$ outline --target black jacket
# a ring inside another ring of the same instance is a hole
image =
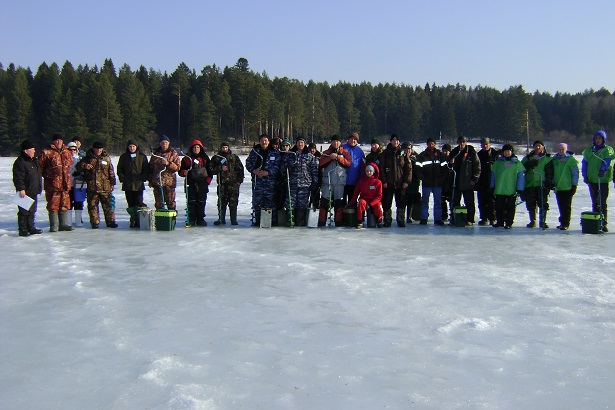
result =
[[[13,181],[16,191],[26,190],[26,195],[33,199],[42,192],[42,175],[39,163],[37,157],[31,158],[22,151],[20,155],[15,161],[13,165]]]

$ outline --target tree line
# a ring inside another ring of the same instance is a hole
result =
[[[140,66],[135,72],[125,63],[117,72],[111,59],[106,59],[101,67],[80,65],[76,68],[67,60],[61,68],[55,63],[40,65],[34,75],[29,68],[16,67],[12,62],[6,69],[0,62],[0,155],[16,154],[22,140],[29,138],[42,148],[54,133],[62,133],[68,138],[79,136],[87,146],[94,140],[104,142],[110,152],[122,152],[128,139],[133,138],[146,147],[156,144],[160,134],[168,135],[175,146],[187,146],[194,137],[202,140],[210,150],[223,140],[231,141],[234,145],[251,144],[263,133],[294,139],[300,135],[313,142],[326,142],[335,134],[345,136],[352,132],[358,131],[363,142],[397,133],[405,141],[423,141],[428,137],[454,139],[461,134],[469,138],[489,137],[497,141],[525,142],[527,138],[566,141],[573,147],[587,145],[596,129],[615,130],[615,93],[603,88],[597,91],[591,89],[578,94],[526,92],[521,85],[503,91],[484,86],[468,87],[459,84],[442,86],[426,84],[422,86],[339,82],[331,86],[326,82],[305,82],[285,77],[272,79],[265,73],[252,72],[246,58],[240,58],[234,66],[221,69],[214,64],[206,66],[198,73],[182,62],[171,75]]]

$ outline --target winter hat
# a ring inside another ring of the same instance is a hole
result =
[[[104,148],[104,146],[102,142],[98,141],[97,141],[93,143],[93,148]]]
[[[457,143],[467,142],[467,138],[465,136],[461,135],[457,138]]]
[[[64,140],[64,138],[62,134],[56,133],[57,134],[53,134],[52,138],[51,136],[51,141],[60,140]]]
[[[137,141],[133,139],[129,139],[127,142],[127,146],[130,145],[134,145],[138,147],[138,145]]]
[[[502,148],[502,151],[509,150],[514,153],[514,147],[510,144],[504,144]]]
[[[490,139],[488,138],[482,138],[481,140],[481,144],[490,144]]]
[[[442,146],[442,151],[449,151],[449,153],[452,149],[451,145],[447,143]]]
[[[334,135],[331,137],[331,141],[338,140],[336,141],[341,141],[340,137],[336,134],[337,135]]]
[[[317,149],[317,147],[315,143],[310,143],[308,146],[309,149],[313,149],[311,148]]]
[[[282,145],[286,145],[290,146],[291,144],[290,140],[288,138],[284,138],[281,144]]]
[[[434,144],[435,142],[435,140],[434,139],[430,137],[431,138],[427,138],[426,142],[429,146],[429,143],[433,142]]]
[[[365,168],[365,172],[372,170],[370,171],[375,172],[375,168],[371,165],[367,165]]]
[[[606,144],[607,140],[607,135],[606,131],[602,130],[600,130],[596,132],[593,137],[594,145],[595,143],[595,138],[598,137],[602,137],[603,139],[603,145]]]
[[[376,138],[374,138],[371,140],[371,144],[377,144],[381,146],[382,145],[381,141]]]
[[[230,147],[230,144],[228,142],[224,141],[222,141],[220,145],[220,148],[225,147],[223,146]]]
[[[403,144],[402,142],[401,148],[405,150],[406,149],[412,148],[411,147],[411,145],[409,143],[405,142]]]
[[[21,145],[21,150],[25,150],[30,149],[35,147],[34,143],[30,140],[24,140]]]
[[[397,134],[393,133],[390,138],[390,140],[391,142],[394,138],[395,139],[399,140],[399,136]]]
[[[356,132],[351,133],[348,137],[348,139],[353,138],[357,140],[358,142],[359,140],[359,134]]]
[[[67,144],[67,148],[69,149],[74,147],[76,149],[78,148],[76,143],[74,142],[70,142]]]
[[[304,137],[302,136],[300,136],[296,138],[295,142],[297,142],[301,140],[305,142],[306,141]]]
[[[160,138],[159,142],[167,141],[170,142],[170,140],[168,136],[164,135],[163,134]]]
[[[532,145],[532,146],[536,146],[534,145],[539,144],[543,146],[543,147],[545,146],[543,141],[539,140],[535,140]]]

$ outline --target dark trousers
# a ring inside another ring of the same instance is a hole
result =
[[[556,191],[556,199],[559,211],[560,216],[559,217],[560,226],[569,227],[571,218],[572,200],[573,197],[571,189],[567,191]]]
[[[398,222],[399,221],[405,222],[405,197],[403,188],[383,188],[382,201],[382,205],[384,212],[385,222],[392,223],[392,207],[393,199],[395,199],[396,207],[400,211],[396,218]]]
[[[607,223],[607,201],[609,190],[608,183],[603,183],[599,184],[595,183],[589,183],[589,187],[592,204],[592,212],[602,212],[604,220],[605,227]]]
[[[513,226],[516,207],[516,195],[495,195],[495,209],[497,224],[501,226],[505,225],[509,226]]]
[[[481,189],[477,191],[478,206],[479,210],[480,220],[490,221],[491,222],[495,221],[495,199],[492,188],[487,188],[485,189]]]
[[[137,191],[125,191],[125,196],[127,203],[128,208],[132,207],[144,207],[148,206],[143,202],[143,192],[144,191],[141,190]]]

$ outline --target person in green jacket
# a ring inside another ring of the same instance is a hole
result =
[[[593,137],[593,145],[587,148],[583,151],[582,170],[583,181],[589,186],[593,212],[600,212],[603,217],[603,232],[608,232],[607,225],[607,201],[609,190],[608,183],[613,180],[613,159],[615,159],[615,152],[613,147],[606,145],[607,139],[607,133],[603,130],[598,130]]]
[[[556,228],[562,230],[567,230],[570,224],[572,204],[572,199],[577,190],[579,175],[578,162],[573,155],[575,154],[568,151],[568,147],[566,143],[560,143],[557,149],[557,153],[553,156],[552,161],[554,172],[553,183],[560,216],[559,217],[560,225]]]
[[[525,168],[515,155],[513,147],[509,144],[505,144],[502,148],[502,154],[495,162],[492,168],[491,183],[491,187],[494,191],[495,199],[496,222],[493,227],[503,227],[509,229],[513,226],[516,207],[516,201],[517,195],[522,195],[525,185]]]
[[[553,172],[553,166],[551,163],[551,155],[547,153],[543,142],[537,139],[533,144],[533,151],[523,158],[522,162],[525,167],[525,184],[524,195],[529,216],[530,221],[526,226],[533,229],[536,225],[536,211],[539,207],[539,226],[544,229],[549,227],[546,223],[546,216],[549,209],[548,198],[549,193],[552,188]]]

